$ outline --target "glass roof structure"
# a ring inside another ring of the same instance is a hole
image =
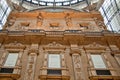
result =
[[[22,0],[33,4],[34,4],[42,6],[67,6],[72,5],[83,1],[87,1],[85,0]]]

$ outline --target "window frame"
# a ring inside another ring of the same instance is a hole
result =
[[[101,54],[90,54],[91,61],[93,66],[94,66],[95,69],[107,69],[107,65],[105,60]],[[104,66],[104,68],[101,68],[97,67],[99,68],[95,67],[95,65],[91,55],[100,55],[101,58],[103,62]]]
[[[61,54],[55,53],[48,53],[47,58],[47,67],[50,69],[58,69],[62,68],[62,65],[61,60],[62,62],[61,58]],[[57,68],[53,67],[49,67],[49,55],[52,54],[59,55],[60,62],[59,60],[60,64],[59,62],[60,66],[61,67],[55,67]]]
[[[5,59],[3,63],[3,66],[6,67],[15,67],[18,61],[19,56],[19,52],[8,52],[8,54],[7,54]],[[8,63],[6,61],[8,60],[9,54],[18,54],[16,60],[16,61],[14,65],[15,66],[9,66],[5,63]],[[6,64],[6,65],[5,66],[5,64]]]

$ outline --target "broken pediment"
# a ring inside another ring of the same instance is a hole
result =
[[[85,50],[105,50],[106,48],[106,47],[99,44],[95,42],[92,42],[94,43],[84,46]]]
[[[54,42],[50,43],[48,45],[44,46],[45,51],[46,50],[52,49],[61,50],[59,49],[63,50],[66,49],[64,48],[66,47],[58,43]]]
[[[22,44],[17,42],[18,41],[13,41],[15,42],[7,44],[3,47],[5,47],[5,49],[25,49],[25,45]]]

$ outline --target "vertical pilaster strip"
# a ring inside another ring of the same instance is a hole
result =
[[[38,53],[38,44],[32,44],[30,49],[28,53],[28,57],[26,70],[24,80],[34,80],[35,74],[36,61]]]
[[[115,54],[115,58],[117,61],[117,62],[119,65],[120,67],[120,54]]]
[[[8,52],[4,52],[0,60],[0,65],[3,66],[1,65],[5,62],[6,54]]]
[[[62,69],[62,75],[64,76],[68,76],[69,75],[67,69],[65,62],[65,58],[63,52],[61,55],[61,63],[63,71]]]
[[[20,71],[21,65],[21,59],[23,52],[24,51],[20,51],[18,57],[18,59],[16,65],[17,68],[15,68],[13,73],[16,74],[20,74],[21,70]]]
[[[72,54],[72,58],[74,67],[75,79],[76,80],[82,80],[81,73],[81,62],[80,55],[78,54]]]
[[[43,79],[41,80],[46,79],[47,71],[47,63],[48,53],[45,52],[44,55],[45,53],[44,58],[43,67],[41,68],[40,75],[43,75],[39,77],[41,78],[39,79]]]
[[[26,71],[24,80],[34,80],[35,67],[37,56],[37,54],[35,53],[30,53],[28,56],[27,68]]]

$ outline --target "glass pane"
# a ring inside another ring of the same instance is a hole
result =
[[[53,1],[58,2],[70,1],[68,0],[42,0],[40,1],[51,2],[55,2]]]
[[[58,54],[49,54],[48,59],[48,67],[51,68],[60,68],[61,67],[60,64],[60,55]]]
[[[91,55],[92,60],[95,68],[106,68],[106,67],[102,58],[101,55]]]
[[[6,1],[7,0],[0,0],[0,22],[1,20],[0,24],[0,26],[1,24],[0,29],[2,29],[2,27],[5,23],[9,14],[11,11],[11,10]]]
[[[7,66],[14,67],[17,61],[18,57],[18,53],[9,53],[9,54],[5,63],[4,66]]]

